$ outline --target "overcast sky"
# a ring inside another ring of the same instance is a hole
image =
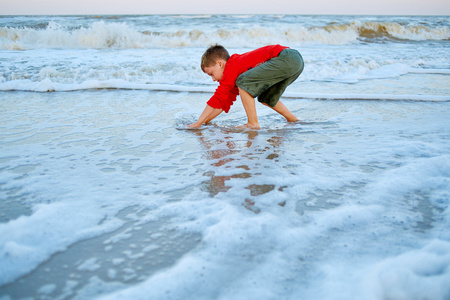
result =
[[[0,15],[57,14],[348,14],[391,15],[450,15],[450,0],[324,0],[194,0],[72,0],[0,0]]]

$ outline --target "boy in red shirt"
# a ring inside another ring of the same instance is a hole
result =
[[[289,84],[296,80],[303,70],[304,66],[303,59],[298,51],[279,45],[270,45],[242,54],[235,54],[230,57],[227,50],[222,46],[216,45],[208,48],[202,57],[201,67],[204,72],[212,77],[213,81],[218,81],[219,85],[214,94],[207,103],[206,107],[197,121],[188,127],[194,128],[199,127],[204,123],[208,123],[224,111],[227,113],[239,94],[249,121],[241,127],[256,129],[260,128],[257,116],[254,98],[258,97],[259,102],[270,107],[285,117],[288,122],[299,121],[284,105],[279,99]]]

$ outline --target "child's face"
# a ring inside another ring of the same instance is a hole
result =
[[[225,65],[226,62],[221,60],[218,60],[215,65],[206,67],[204,67],[204,72],[210,76],[211,76],[212,80],[216,82],[221,80],[223,76],[223,73]]]

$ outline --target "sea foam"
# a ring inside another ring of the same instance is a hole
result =
[[[379,38],[413,40],[450,40],[450,28],[445,26],[409,25],[403,25],[398,23],[368,22],[355,21],[349,24],[344,24],[306,27],[301,25],[291,24],[285,24],[272,27],[261,25],[254,25],[237,29],[227,29],[207,30],[203,28],[193,28],[189,30],[163,31],[141,31],[129,24],[116,22],[112,23],[103,21],[92,22],[89,27],[69,28],[53,21],[49,22],[46,28],[18,28],[4,27],[0,28],[0,49],[9,50],[25,50],[47,48],[103,49],[114,48],[120,49],[139,48],[195,47],[208,45],[212,41],[221,40],[231,47],[242,47],[269,44],[275,41],[286,44],[296,45],[304,43],[313,43],[335,45],[352,43],[360,39],[367,41]]]

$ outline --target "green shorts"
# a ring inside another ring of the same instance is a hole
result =
[[[243,73],[237,78],[236,85],[247,92],[253,97],[258,99],[259,102],[264,103],[272,107],[276,105],[285,90],[291,83],[295,81],[302,72],[304,67],[304,63],[301,55],[297,50],[288,48],[281,51],[279,55],[267,61],[262,64]]]

